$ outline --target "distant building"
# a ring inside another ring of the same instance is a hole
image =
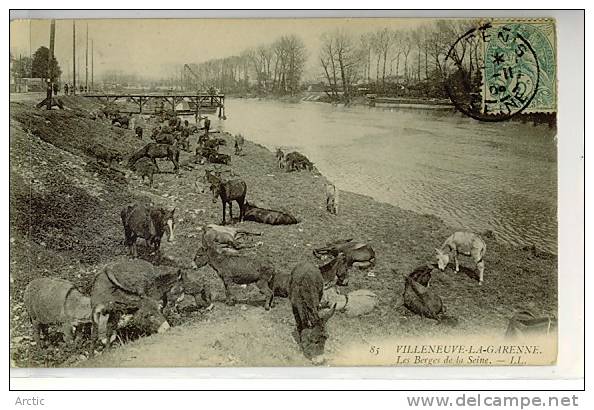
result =
[[[317,83],[313,83],[305,84],[306,90],[310,92],[322,92],[326,90],[327,86],[324,82],[315,82]]]
[[[10,92],[42,92],[46,90],[46,86],[42,78],[16,78],[11,75]]]

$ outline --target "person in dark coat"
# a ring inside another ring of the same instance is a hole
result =
[[[48,78],[47,83],[46,94],[46,98],[47,98],[51,100],[52,96],[52,90],[53,90],[51,81]]]
[[[58,83],[56,82],[54,82],[52,88],[53,86],[53,92],[54,96],[57,96],[60,88]]]
[[[67,82],[64,86],[64,91],[65,95],[69,95],[69,86]]]

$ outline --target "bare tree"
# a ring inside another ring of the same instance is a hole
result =
[[[219,59],[210,60],[197,65],[193,65],[192,69],[204,86],[209,87],[214,84],[223,91],[249,91],[251,84],[251,79],[255,77],[257,89],[261,92],[275,92],[281,94],[293,94],[297,92],[300,86],[306,59],[306,49],[301,39],[294,35],[289,35],[281,37],[270,45],[263,45],[256,48],[246,49],[238,55]]]
[[[326,77],[330,86],[331,97],[338,99],[338,89],[341,88],[343,101],[347,103],[351,100],[353,93],[353,84],[358,80],[361,68],[369,55],[362,47],[357,46],[353,37],[343,30],[337,30],[332,32],[326,33],[322,36],[322,47],[320,53],[320,61]]]
[[[319,58],[327,80],[329,85],[329,91],[326,91],[332,99],[338,99],[338,86],[336,65],[335,56],[334,40],[331,33],[324,33],[322,36],[322,45]]]
[[[303,41],[295,35],[288,35],[281,37],[273,43],[272,47],[275,60],[273,82],[273,90],[280,94],[289,94],[294,95],[299,89],[300,84],[306,60],[306,50]]]
[[[388,55],[395,39],[394,32],[385,28],[376,33],[375,40],[377,49],[380,54],[383,61],[382,72],[382,89],[385,89],[386,67]]]
[[[404,55],[404,73],[405,81],[407,82],[409,81],[408,62],[408,57],[412,47],[410,35],[407,34],[403,36],[402,41],[402,48],[401,46],[403,57]]]
[[[376,90],[386,93],[394,89],[390,83],[393,77],[411,93],[417,93],[421,96],[430,94],[444,97],[442,83],[447,76],[446,57],[451,47],[451,67],[464,67],[464,75],[473,81],[479,73],[482,56],[480,39],[471,37],[455,43],[460,37],[471,29],[476,22],[469,20],[438,20],[412,29],[396,31],[388,27],[354,36],[345,30],[337,30],[323,34],[317,56],[322,74],[328,86],[326,91],[332,99],[350,101],[354,94],[355,85],[361,78],[371,83],[374,76]],[[246,91],[255,90],[259,93],[294,94],[300,90],[307,55],[307,51],[301,39],[294,35],[284,35],[272,42],[248,49],[235,56],[212,60],[190,66],[198,78],[195,82],[200,84],[203,89],[215,85],[224,91]],[[423,87],[413,87],[416,82],[423,82]]]
[[[364,68],[363,73],[366,80],[369,84],[371,81],[371,59],[373,43],[373,33],[365,33],[360,36],[360,46],[361,50],[365,53]]]

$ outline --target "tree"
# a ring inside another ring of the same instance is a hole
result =
[[[215,85],[224,92],[246,92],[252,88],[251,81],[255,80],[255,88],[258,92],[265,93],[273,92],[281,95],[289,93],[294,94],[299,90],[306,60],[306,50],[303,41],[295,35],[287,35],[279,38],[271,44],[244,50],[238,55],[219,59],[209,60],[200,64],[189,64],[192,70],[200,80],[203,89]]]
[[[360,46],[363,51],[365,51],[366,57],[364,64],[364,70],[363,74],[366,79],[367,83],[371,83],[371,57],[373,45],[373,33],[368,33],[361,34],[360,39]]]
[[[325,32],[322,36],[322,47],[320,51],[320,61],[330,88],[329,96],[333,99],[338,99],[338,86],[336,65],[335,58],[334,40],[331,34]]]
[[[402,39],[401,47],[402,53],[404,56],[404,77],[406,82],[408,82],[409,78],[408,65],[408,56],[411,50],[411,40],[409,35],[405,35]]]
[[[347,33],[341,30],[337,30],[332,32],[323,34],[322,39],[322,47],[320,53],[320,61],[331,90],[331,98],[338,99],[337,88],[342,88],[342,98],[346,104],[351,100],[353,84],[358,80],[362,68],[367,60],[368,55],[368,51],[361,47],[357,47],[353,38]]]
[[[39,78],[46,79],[50,73],[48,69],[49,65],[49,49],[44,46],[40,46],[34,54],[32,62],[32,76],[35,78]],[[56,58],[54,57],[51,63],[51,72],[53,81],[59,78],[62,72],[60,67]]]
[[[31,76],[31,58],[27,57],[23,57],[21,58],[13,60],[12,71],[14,78],[26,78]]]
[[[279,38],[273,45],[274,56],[276,60],[275,63],[273,85],[273,89],[280,95],[288,94],[294,95],[299,89],[300,84],[306,60],[306,50],[303,41],[295,35],[287,35]]]
[[[382,71],[382,91],[385,87],[386,66],[388,55],[393,44],[395,37],[394,33],[386,28],[377,31],[374,37],[375,49],[378,55],[378,63],[377,72],[379,78],[379,65],[380,59],[383,60]]]

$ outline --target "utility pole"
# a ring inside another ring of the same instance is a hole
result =
[[[53,82],[54,81],[53,76],[53,63],[54,57],[55,35],[55,20],[52,18],[50,26],[50,45],[48,67],[48,79],[47,88],[48,86],[47,93],[47,99],[46,106],[49,111],[52,106]]]
[[[30,70],[29,77],[31,78],[33,77],[32,72],[32,53],[31,28],[31,19],[29,19],[29,50],[30,66]]]
[[[72,86],[73,94],[76,95],[76,37],[75,20],[73,20],[72,32],[73,36],[73,50],[72,48],[73,56],[73,82]]]
[[[91,43],[91,89],[94,89],[94,41],[92,38]]]
[[[54,75],[53,68],[54,53],[55,37],[55,19],[52,19],[50,25],[50,34],[48,62],[46,91],[46,98],[35,106],[40,109],[44,105],[46,105],[47,111],[51,109],[53,105],[57,105],[61,109],[63,109],[63,106],[60,100],[56,98],[55,100],[53,97],[53,80]]]
[[[19,74],[21,73],[16,72],[14,76],[16,89],[15,91],[20,93],[21,91],[21,87],[22,79],[21,81],[22,75]],[[24,68],[23,63],[22,55],[19,52],[19,64],[22,70]]]
[[[53,67],[52,63],[54,58],[54,54],[55,34],[55,21],[56,20],[52,19],[50,25],[50,48],[49,52],[48,71],[48,78],[52,83],[53,81]]]
[[[86,41],[85,60],[85,90],[88,90],[88,22],[86,25]]]

